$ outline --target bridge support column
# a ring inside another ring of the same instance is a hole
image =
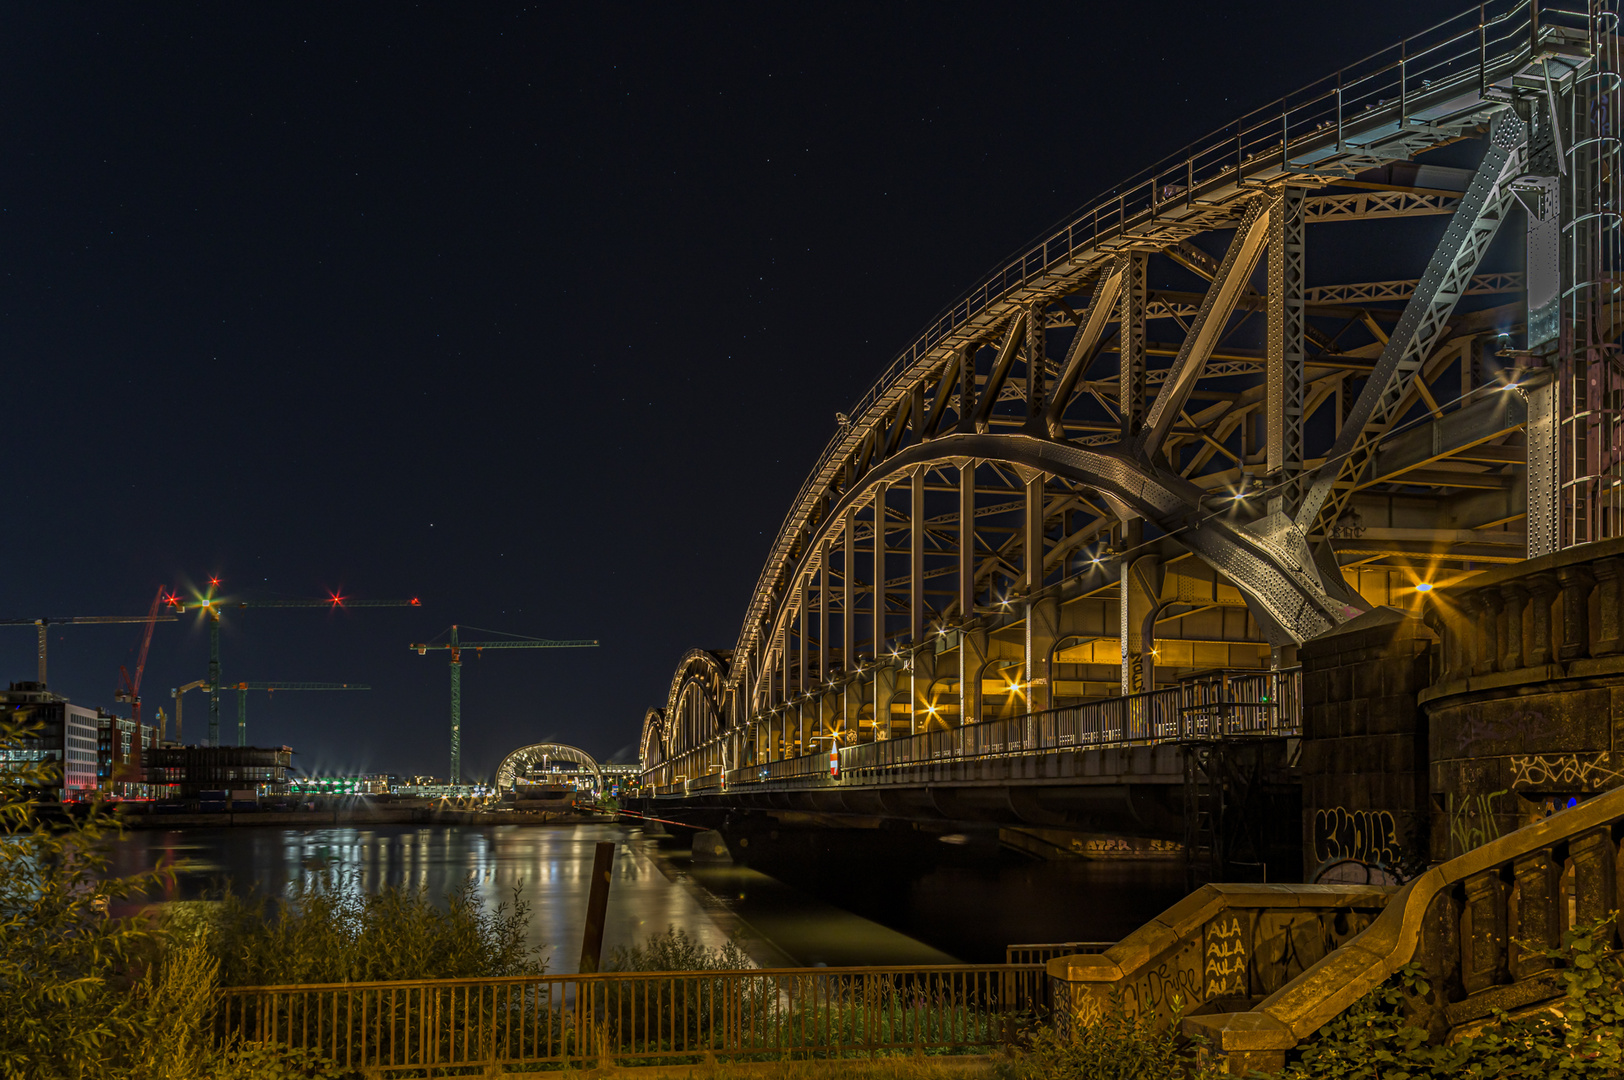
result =
[[[1027,702],[1029,711],[1035,713],[1050,709],[1052,701],[1051,659],[1058,636],[1060,617],[1060,599],[1055,596],[1043,596],[1028,601],[1027,609],[1025,647],[1025,664],[1028,675]]]
[[[926,469],[920,468],[911,476],[909,514],[910,533],[909,544],[909,627],[910,643],[916,647],[924,640],[926,632],[925,571],[924,561],[925,545],[925,491]]]
[[[895,694],[897,671],[896,667],[887,659],[879,664],[873,671],[874,701],[874,736],[876,740],[890,739],[891,734],[891,704]]]
[[[881,483],[876,487],[872,505],[873,521],[873,582],[872,589],[873,655],[878,661],[886,652],[886,631],[887,521],[886,504],[887,484]]]
[[[1266,464],[1270,487],[1267,503],[1270,512],[1295,516],[1298,499],[1296,487],[1302,459],[1303,374],[1305,323],[1304,287],[1305,263],[1303,210],[1304,188],[1287,187],[1275,195],[1270,209],[1267,301]]]
[[[861,679],[847,678],[841,688],[841,726],[844,741],[849,744],[861,741],[860,715],[864,701],[865,684]]]
[[[975,578],[975,463],[973,459],[961,459],[959,463],[958,542],[957,563],[958,613],[961,623],[968,623],[974,618]]]
[[[855,672],[858,667],[858,654],[855,635],[855,577],[856,559],[855,536],[855,513],[848,513],[842,525],[843,559],[842,563],[841,658],[841,669],[848,673]]]
[[[961,630],[959,653],[960,711],[959,724],[980,722],[982,709],[982,672],[986,662],[988,649],[988,632],[983,628],[967,626]]]
[[[1525,178],[1518,196],[1526,211],[1526,348],[1530,354],[1549,357],[1559,349],[1561,273],[1561,212],[1557,176]],[[1527,557],[1534,558],[1555,552],[1561,545],[1559,453],[1558,380],[1552,379],[1524,391],[1527,402],[1525,494],[1526,500]]]
[[[932,715],[929,710],[934,703],[928,699],[935,678],[936,658],[933,647],[915,648],[911,656],[908,667],[910,683],[910,734],[918,733],[929,728]]]
[[[1122,662],[1122,694],[1127,695],[1154,690],[1153,679],[1154,628],[1146,622],[1159,601],[1161,578],[1160,561],[1154,556],[1125,554],[1122,570],[1119,620]]]
[[[1119,406],[1121,417],[1121,432],[1124,439],[1137,437],[1143,425],[1145,412],[1146,342],[1145,316],[1148,299],[1147,271],[1148,257],[1144,252],[1132,251],[1123,256],[1119,317]]]
[[[832,546],[826,542],[821,546],[816,627],[817,637],[817,679],[826,684],[830,676],[829,620],[831,585],[830,561]]]
[[[1429,849],[1433,827],[1429,775],[1428,727],[1417,700],[1430,681],[1428,655],[1432,639],[1419,621],[1387,608],[1371,614],[1381,619],[1361,630],[1332,632],[1301,646],[1303,739],[1301,757],[1304,876],[1311,883],[1320,870],[1347,859],[1392,871],[1446,857],[1444,851]]]

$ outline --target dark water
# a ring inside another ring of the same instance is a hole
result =
[[[167,860],[177,867],[176,883],[165,899],[196,899],[219,880],[272,895],[336,869],[348,887],[371,892],[388,885],[424,886],[439,896],[471,875],[489,904],[511,899],[515,885],[532,904],[531,942],[548,947],[554,972],[576,971],[595,843],[612,839],[617,845],[605,937],[605,955],[675,925],[713,948],[736,934],[759,964],[906,964],[999,961],[1007,943],[1116,939],[1182,896],[1182,867],[1169,863],[1024,863],[985,852],[891,851],[832,839],[807,852],[791,844],[746,866],[694,865],[679,838],[649,838],[637,826],[581,825],[577,826],[454,826],[299,829],[268,828],[130,832],[114,848],[115,871],[126,874]]]

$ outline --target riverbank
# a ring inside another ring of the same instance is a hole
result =
[[[204,813],[200,812],[170,813],[132,810],[118,806],[118,818],[126,828],[167,830],[201,828],[250,827],[314,828],[407,825],[521,826],[530,825],[613,824],[617,819],[602,815],[569,810],[457,810],[431,806],[379,807],[365,805],[291,811],[246,810]]]

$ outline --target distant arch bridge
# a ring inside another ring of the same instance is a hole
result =
[[[583,750],[569,745],[547,742],[541,742],[517,748],[503,758],[496,771],[495,786],[499,792],[513,788],[519,780],[526,779],[529,768],[539,765],[544,769],[552,761],[566,761],[583,767],[593,775],[595,787],[602,790],[603,782],[600,766],[592,756]]]

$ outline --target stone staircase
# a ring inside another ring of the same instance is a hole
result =
[[[1101,955],[1060,957],[1047,962],[1059,1022],[1085,1023],[1116,996],[1130,1013],[1167,1021],[1180,1001],[1185,1032],[1203,1035],[1234,1072],[1281,1068],[1288,1052],[1408,962],[1420,962],[1432,985],[1427,1023],[1437,1034],[1478,1024],[1498,1010],[1517,1010],[1561,997],[1562,989],[1542,951],[1560,945],[1564,929],[1605,917],[1617,909],[1624,808],[1624,787],[1603,793],[1442,863],[1397,889],[1371,886],[1206,885]]]

